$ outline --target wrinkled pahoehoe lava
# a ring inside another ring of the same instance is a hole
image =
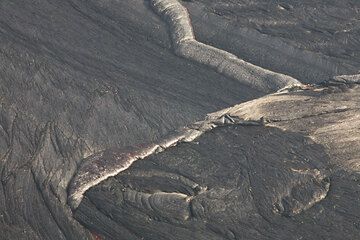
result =
[[[31,239],[212,239],[359,239],[360,233],[360,56],[360,3],[356,0],[335,1],[247,0],[183,0],[57,0],[49,1],[3,0],[0,6],[0,240]]]

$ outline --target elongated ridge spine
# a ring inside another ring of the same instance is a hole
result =
[[[185,58],[205,65],[213,69],[224,76],[235,79],[246,85],[264,92],[270,93],[284,88],[303,85],[297,80],[289,76],[271,71],[249,63],[226,51],[196,41],[188,11],[178,0],[150,0],[150,4],[155,13],[162,17],[169,27],[172,42],[174,50],[177,55]]]
[[[182,128],[174,133],[167,136],[152,144],[140,147],[130,147],[122,149],[108,149],[94,154],[83,160],[71,181],[68,188],[68,203],[72,209],[76,209],[82,200],[86,191],[104,181],[110,177],[114,176],[127,169],[136,161],[143,159],[154,154],[156,154],[183,142],[191,142],[199,137],[204,133],[216,127],[235,124],[258,125],[258,122],[244,121],[240,119],[234,119],[226,115],[215,115],[211,118],[207,119],[195,123],[190,126]]]

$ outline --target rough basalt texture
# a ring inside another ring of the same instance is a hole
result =
[[[195,0],[193,1],[181,1],[189,13],[197,40],[234,54],[255,65],[294,77],[303,83],[322,82],[336,75],[351,74],[358,74],[360,69],[360,53],[359,22],[360,2],[356,0],[339,1],[335,0],[318,1],[306,0],[302,1],[282,0],[277,1],[259,0]]]
[[[359,231],[359,115],[358,111],[359,37],[359,2],[354,0],[332,1],[264,1],[260,0],[180,1],[188,12],[196,40],[274,73],[288,75],[307,83],[331,80],[322,86],[304,86],[285,89],[279,93],[260,98],[265,92],[256,88],[257,81],[251,87],[225,73],[227,68],[218,64],[220,71],[209,65],[179,56],[175,52],[169,22],[155,13],[149,0],[35,0],[2,0],[0,7],[0,240],[32,239],[125,239],[138,238],[171,239],[173,235],[181,239],[219,238],[224,239],[285,239],[289,236],[306,239],[357,239]],[[164,164],[174,170],[176,162],[191,163],[178,165],[175,172],[170,173],[158,166],[135,170],[130,163],[141,165],[165,156]],[[230,182],[234,173],[216,172],[216,166],[223,170],[235,169],[240,180],[237,187]],[[242,110],[229,114],[216,112],[240,103]],[[244,202],[226,206],[225,201],[239,195]],[[190,130],[191,143],[183,143],[183,128]],[[293,159],[287,157],[298,156],[300,168],[290,169]],[[72,203],[72,189],[81,189],[78,199]],[[210,144],[199,146],[199,155],[193,155],[199,140]],[[243,78],[262,79],[261,71]],[[263,163],[271,169],[273,163],[278,171],[265,171]],[[202,174],[196,164],[202,164],[208,175]],[[261,148],[275,151],[274,155],[262,153]],[[240,177],[247,171],[253,182]],[[147,215],[152,223],[142,227]],[[255,159],[249,163],[245,162],[244,156]],[[239,68],[232,69],[234,74],[239,75]],[[167,228],[174,230],[171,235],[165,232]],[[185,225],[199,218],[197,224]],[[206,207],[202,213],[200,199]],[[191,124],[200,121],[210,125]],[[237,228],[220,227],[226,224]],[[233,196],[229,189],[237,189]],[[278,161],[287,158],[283,165]]]
[[[177,0],[150,0],[150,3],[155,12],[161,16],[169,26],[171,36],[174,50],[176,54],[183,57],[205,65],[228,77],[232,78],[246,85],[264,92],[273,92],[283,88],[302,84],[299,81],[289,76],[271,71],[254,65],[241,59],[241,56],[236,56],[233,54],[206,44],[199,42],[195,39],[191,22],[187,9]]]
[[[92,187],[100,183],[108,178],[116,175],[130,167],[135,161],[143,159],[151,155],[153,155],[175,146],[181,143],[194,141],[203,134],[212,129],[223,126],[234,125],[256,126],[262,123],[259,121],[243,121],[242,119],[229,117],[228,115],[223,115],[215,118],[203,120],[182,128],[157,141],[150,144],[137,147],[118,148],[108,149],[96,153],[84,159],[78,167],[76,172],[68,186],[68,201],[70,206],[74,209],[76,209],[81,201],[85,192]]]
[[[188,143],[180,143],[159,153],[155,153],[133,163],[128,169],[88,190],[83,200],[75,212],[75,218],[105,239],[284,239],[356,239],[360,229],[359,180],[359,154],[360,147],[357,143],[360,135],[358,130],[360,111],[358,107],[360,88],[357,84],[332,82],[322,86],[270,95],[208,115],[207,122],[216,119],[224,114],[230,119],[242,118],[249,121],[263,123],[259,125],[246,126],[238,124],[216,127],[205,132],[193,141]],[[104,222],[112,228],[102,227]]]
[[[360,145],[359,138],[360,110],[359,106],[360,100],[360,85],[352,80],[355,78],[350,76],[347,77],[343,76],[341,82],[335,81],[327,83],[325,87],[311,88],[302,92],[281,93],[270,95],[214,113],[209,115],[209,118],[215,118],[219,115],[227,114],[231,117],[241,118],[253,121],[261,120],[270,126],[274,126],[289,131],[301,132],[309,136],[316,142],[324,146],[327,152],[331,155],[332,163],[346,170],[360,172],[360,158],[359,151]],[[350,78],[350,81],[345,81],[344,78]]]
[[[226,78],[203,66],[173,55],[166,26],[143,1],[19,1],[1,1],[0,6],[0,166],[1,173],[0,196],[0,239],[88,239],[90,234],[74,220],[67,202],[67,187],[82,160],[93,154],[112,147],[139,146],[150,143],[173,130],[202,118],[207,113],[259,96],[264,93],[249,88],[231,79]]]

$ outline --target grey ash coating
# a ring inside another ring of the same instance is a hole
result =
[[[293,77],[305,83],[314,83],[332,79],[329,83],[308,90],[293,88],[274,95],[265,95],[265,91],[220,73],[207,65],[175,54],[168,23],[153,11],[148,0],[96,0],[8,1],[0,2],[0,240],[33,239],[93,239],[95,235],[104,239],[173,239],[188,239],[189,229],[194,230],[191,239],[300,239],[357,239],[359,231],[359,120],[359,92],[356,81],[348,83],[349,75],[359,75],[359,2],[355,0],[333,1],[269,1],[263,0],[181,1],[188,11],[197,41],[221,49],[263,69]],[[73,212],[68,202],[70,182],[88,158],[102,152],[131,146],[135,149],[161,142],[170,132],[203,120],[204,116],[240,103],[244,104],[226,110],[231,118],[262,123],[266,126],[227,126],[208,131],[192,143],[184,143],[137,162],[125,171],[88,191],[78,209]],[[281,155],[285,160],[276,171],[262,173],[263,165],[246,164],[245,156],[250,157],[249,138],[263,149],[278,149],[275,159],[260,154],[269,164],[267,169],[280,164]],[[206,163],[207,176],[196,173],[196,165],[210,159],[215,166]],[[216,167],[223,169],[235,168],[239,178],[226,178],[223,171],[216,172]],[[228,205],[227,201],[234,197],[247,200],[244,204]],[[270,179],[276,192],[265,189]],[[298,168],[293,168],[294,159],[288,156],[298,156]],[[190,163],[185,166],[171,166],[177,162]],[[158,165],[160,158],[165,156],[164,165]],[[173,229],[171,237],[165,229]]]

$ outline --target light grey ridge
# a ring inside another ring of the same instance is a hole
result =
[[[252,125],[259,125],[260,123],[256,121],[246,121],[226,115],[215,117],[207,118],[203,121],[197,122],[187,127],[182,128],[175,133],[164,138],[155,143],[137,148],[126,149],[106,150],[94,154],[83,160],[76,173],[69,185],[69,194],[68,201],[70,206],[75,210],[79,205],[85,192],[92,187],[97,185],[110,177],[115,176],[121,172],[129,168],[135,161],[143,159],[149,156],[163,151],[168,148],[175,146],[180,143],[193,141],[204,133],[216,127],[235,124]]]
[[[187,9],[181,3],[176,0],[150,0],[150,4],[156,13],[163,17],[170,26],[171,36],[174,48],[176,54],[183,57],[209,66],[225,76],[233,78],[247,85],[262,91],[269,92],[273,92],[280,89],[303,85],[298,80],[286,75],[273,72],[246,62],[238,58],[232,54],[217,48],[196,41]],[[79,167],[69,186],[69,203],[72,208],[77,208],[81,201],[85,192],[92,187],[100,183],[110,177],[114,176],[127,169],[137,160],[142,159],[176,145],[182,142],[190,142],[202,135],[205,132],[216,127],[231,124],[259,124],[256,122],[248,122],[238,119],[232,118],[226,115],[222,115],[215,118],[205,120],[184,128],[178,131],[174,134],[158,142],[139,148],[110,150],[106,150],[95,154],[84,160]]]
[[[273,92],[280,89],[298,85],[302,85],[298,80],[292,77],[265,69],[247,62],[228,52],[197,41],[195,37],[187,9],[177,0],[150,0],[150,5],[155,12],[165,20],[169,27],[174,50],[177,55],[185,58],[208,66],[223,75],[237,80],[242,83],[259,90],[266,92]]]

